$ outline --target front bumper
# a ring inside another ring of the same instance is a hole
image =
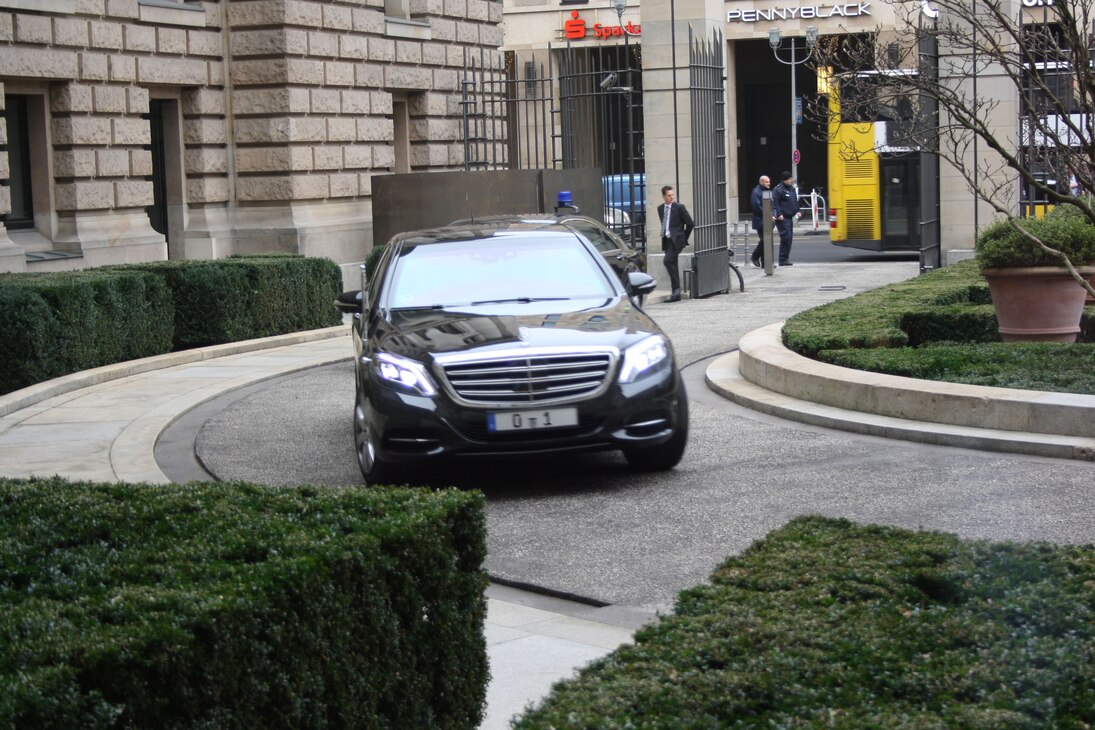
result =
[[[666,441],[681,427],[679,401],[685,396],[677,368],[669,367],[631,384],[615,383],[599,396],[562,406],[525,404],[508,410],[522,410],[574,406],[579,414],[576,426],[510,432],[489,432],[487,424],[489,412],[506,412],[503,408],[473,407],[454,403],[443,393],[430,397],[403,393],[381,382],[372,381],[360,403],[372,428],[377,457],[392,463],[408,463],[449,456],[544,454],[555,452],[607,450],[658,445]]]

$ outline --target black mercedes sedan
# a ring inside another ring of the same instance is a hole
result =
[[[655,288],[653,277],[633,271],[624,284],[588,239],[564,225],[516,222],[456,226],[399,234],[386,247],[371,278],[360,291],[344,292],[335,303],[341,312],[353,314],[356,393],[353,422],[357,458],[367,483],[395,483],[407,467],[437,459],[619,449],[636,470],[667,470],[678,464],[685,450],[688,431],[688,402],[669,338],[636,302]]]

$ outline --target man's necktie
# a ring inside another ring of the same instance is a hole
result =
[[[665,206],[665,219],[664,238],[670,238],[669,226],[670,216],[672,203]]]

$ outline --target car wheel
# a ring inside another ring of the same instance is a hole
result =
[[[682,383],[680,390],[680,397],[678,407],[678,427],[671,437],[665,442],[655,446],[648,446],[632,449],[625,449],[623,453],[632,468],[641,471],[664,471],[674,468],[682,459],[687,443],[689,418],[687,396],[684,391]]]
[[[360,402],[355,406],[353,424],[355,452],[359,466],[365,482],[369,485],[382,484],[391,484],[394,477],[394,470],[391,464],[380,459],[375,453],[374,436]]]

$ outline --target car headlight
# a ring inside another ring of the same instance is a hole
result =
[[[669,361],[670,355],[668,343],[663,336],[655,335],[640,342],[624,351],[620,379],[624,383],[630,383]]]
[[[379,353],[374,362],[375,372],[383,380],[395,384],[424,396],[434,396],[437,392],[437,388],[423,365],[415,361],[387,353]]]

